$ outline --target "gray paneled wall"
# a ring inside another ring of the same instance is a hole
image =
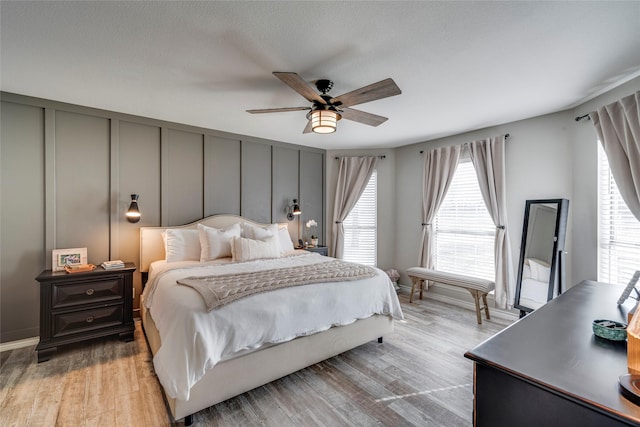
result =
[[[121,259],[139,264],[139,226],[181,225],[212,214],[226,213],[239,214],[264,223],[286,221],[286,208],[293,198],[301,199],[304,217],[318,220],[321,237],[324,214],[324,167],[325,151],[200,128],[6,93],[2,93],[0,155],[1,166],[0,177],[0,314],[0,341],[5,342],[38,336],[39,292],[35,278],[43,269],[51,267],[51,250],[55,248],[87,247],[89,263],[98,264],[107,259]],[[133,193],[140,195],[139,202],[142,218],[137,224],[128,223],[124,216]],[[297,241],[302,219],[296,218],[289,227],[293,239]],[[140,274],[135,274],[136,299],[133,306],[138,308],[141,289]]]
[[[161,224],[161,127],[114,119],[113,124],[117,123],[117,132],[112,133],[114,140],[112,146],[112,156],[114,164],[112,178],[111,251],[111,259],[131,260],[137,264],[139,260],[139,226],[156,226]],[[140,194],[139,201],[143,215],[138,223],[133,224],[126,221],[123,217],[131,201],[130,194]],[[141,288],[141,283],[138,273],[135,277],[136,296],[133,307],[138,307]]]
[[[299,180],[297,179],[299,175],[299,151],[291,148],[279,147],[273,147],[273,200],[278,202],[273,203],[272,208],[272,214],[273,222],[287,222],[288,207],[292,205],[293,198],[299,199]],[[289,233],[296,242],[298,238],[300,221],[297,219],[289,223]]]
[[[203,217],[204,213],[204,176],[203,172],[204,152],[204,135],[170,129],[166,132],[168,139],[163,145],[167,145],[167,160],[162,164],[163,214],[163,225],[185,224]]]
[[[108,119],[93,116],[62,111],[55,111],[55,134],[54,145],[55,157],[46,159],[46,165],[55,171],[54,191],[55,195],[55,244],[61,248],[91,247],[90,262],[109,259],[110,193],[110,123]]]
[[[241,146],[241,215],[259,222],[266,223],[271,221],[271,214],[272,198],[271,194],[272,188],[271,176],[272,172],[272,157],[271,153],[272,147],[269,145],[259,143],[243,142]]]
[[[34,279],[45,266],[45,200],[43,196],[45,191],[45,182],[44,109],[35,107],[3,102],[1,107],[0,150],[0,309],[1,340],[6,341],[24,338],[38,335],[39,289]]]
[[[301,196],[301,206],[302,212],[301,219],[303,227],[301,231],[304,239],[309,239],[311,234],[319,236],[319,244],[324,245],[326,240],[324,231],[325,219],[324,215],[325,209],[324,198],[308,197],[305,195],[320,194],[324,194],[325,182],[324,173],[325,169],[324,164],[325,153],[305,152],[300,152],[300,163],[301,167],[300,182],[300,193],[306,197]],[[315,219],[318,225],[315,230],[308,229],[304,226],[309,219]]]
[[[205,147],[205,216],[222,213],[240,215],[241,173],[241,141],[207,136]]]

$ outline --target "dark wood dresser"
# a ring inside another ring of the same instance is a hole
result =
[[[625,287],[590,281],[583,281],[547,304],[466,353],[465,357],[474,360],[474,426],[617,426],[640,425],[640,407],[627,400],[619,391],[618,378],[627,373],[626,341],[614,342],[595,337],[592,332],[592,320],[607,319],[627,323],[626,314],[634,306],[632,300],[620,308],[616,302]]]
[[[133,316],[133,272],[137,269],[133,263],[126,263],[124,269],[104,270],[101,266],[90,272],[70,274],[64,271],[54,272],[45,269],[36,279],[40,285],[40,340],[36,348],[38,355],[38,362],[46,361],[56,352],[57,346],[109,335],[119,334],[125,341],[133,340],[134,329]]]

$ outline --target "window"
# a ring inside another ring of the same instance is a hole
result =
[[[353,209],[343,222],[344,232],[344,260],[368,265],[375,266],[377,258],[377,172],[375,169],[364,191]]]
[[[607,157],[599,141],[598,143],[598,241],[598,280],[603,282],[617,284],[627,284],[636,270],[640,270],[640,223],[633,215],[622,198],[611,173]]]
[[[496,228],[485,206],[472,162],[461,160],[457,168],[451,184],[433,223],[434,235],[434,256],[435,268],[442,271],[468,275],[491,280],[495,279],[494,245]]]

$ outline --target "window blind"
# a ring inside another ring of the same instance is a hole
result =
[[[598,241],[598,280],[603,282],[623,285],[628,283],[636,270],[640,270],[640,223],[633,215],[622,198],[612,175],[607,157],[599,141],[598,143]]]
[[[353,209],[343,222],[344,232],[344,260],[368,265],[375,266],[377,258],[377,172],[375,169],[363,193]]]
[[[487,210],[482,197],[474,168],[471,161],[461,161],[458,166],[449,189],[437,214],[433,225],[435,238],[434,245],[435,249],[434,254],[435,269],[442,271],[468,275],[491,280],[495,279],[494,245],[496,228]]]

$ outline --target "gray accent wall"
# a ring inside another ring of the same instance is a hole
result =
[[[44,109],[25,105],[3,103],[0,115],[0,197],[0,322],[2,329],[2,339],[11,340],[38,335],[39,290],[34,279],[46,264],[45,243],[45,146],[42,138],[45,133]],[[11,123],[23,123],[29,126],[10,126]],[[5,141],[13,141],[10,145]]]
[[[316,194],[324,191],[324,163],[323,165],[324,154],[308,152],[300,152],[300,165],[301,171],[300,188],[301,194]],[[303,240],[309,241],[311,234],[318,235],[320,246],[325,244],[324,220],[325,205],[318,199],[303,197],[300,202],[302,226],[301,231]],[[311,219],[315,219],[318,225],[314,230],[305,228],[306,222]]]
[[[295,197],[302,202],[303,215],[288,224],[294,242],[300,235],[303,218],[312,217],[323,223],[325,207],[325,151],[246,136],[7,93],[1,93],[0,164],[0,343],[39,336],[39,290],[35,277],[43,270],[51,267],[51,250],[57,248],[87,247],[89,263],[98,264],[107,259],[121,259],[139,264],[139,227],[144,226],[167,226],[184,224],[213,214],[227,213],[238,214],[259,222],[286,222],[287,208]],[[126,221],[125,214],[133,193],[140,195],[139,202],[142,218],[136,225]],[[141,289],[140,273],[134,275],[135,296],[134,307],[138,308]],[[324,234],[321,228],[316,231],[324,242]]]
[[[269,222],[272,214],[272,199],[271,195],[272,191],[272,184],[271,180],[272,170],[272,157],[271,146],[264,144],[247,142],[243,142],[241,146],[241,215],[263,223]]]
[[[241,153],[241,141],[208,136],[205,147],[205,158],[208,163],[205,167],[205,216],[221,213],[226,213],[240,215]]]

